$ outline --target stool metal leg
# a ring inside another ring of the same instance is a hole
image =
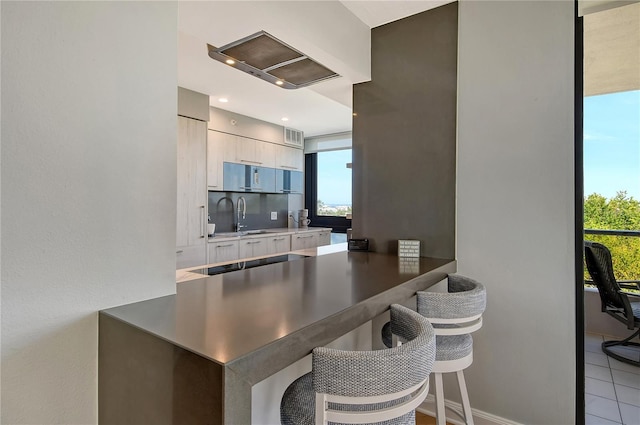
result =
[[[465,380],[464,375],[462,370],[456,372],[460,394],[462,402],[463,411],[466,425],[474,425],[473,418],[467,389]]]
[[[446,425],[446,420],[444,399],[443,380],[441,373],[434,373],[435,381],[435,390],[436,412],[436,417],[437,425]]]

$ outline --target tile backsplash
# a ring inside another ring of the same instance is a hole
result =
[[[288,227],[288,221],[289,195],[285,194],[273,194],[227,192],[209,191],[208,196],[208,209],[210,218],[210,222],[216,224],[216,233],[223,232],[231,232],[236,230],[237,216],[236,210],[238,198],[242,195],[246,201],[246,218],[241,223],[248,226],[242,230],[274,228]],[[277,212],[277,220],[271,220],[271,212]]]

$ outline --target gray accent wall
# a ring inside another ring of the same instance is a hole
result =
[[[421,255],[443,258],[454,258],[455,248],[456,103],[458,8],[456,2],[372,29],[372,81],[354,85],[353,158],[353,238],[367,237],[370,241],[371,249],[377,252],[397,252],[397,239],[416,239],[421,241]]]
[[[464,371],[473,408],[524,424],[580,424],[584,418],[575,418],[576,395],[574,200],[574,3],[564,1],[465,1],[460,4],[457,208],[457,256],[459,272],[482,281],[487,289],[487,307],[482,328],[474,334],[474,364]],[[451,386],[446,398],[457,399],[456,386]]]

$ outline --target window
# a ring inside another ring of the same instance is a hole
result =
[[[322,152],[317,153],[317,190],[316,215],[321,216],[329,216],[350,217],[352,211],[351,172],[352,149],[334,151]]]
[[[352,160],[351,133],[342,133],[335,135],[322,136],[305,140],[305,206],[309,211],[309,216],[312,226],[331,227],[335,233],[345,233],[347,229],[351,227],[352,199],[352,181],[351,164]]]
[[[606,245],[611,252],[616,278],[620,280],[635,280],[640,278],[640,238],[636,235],[640,228],[640,125],[640,90],[629,91],[584,97],[584,216],[585,238]],[[585,270],[585,279],[591,279]]]

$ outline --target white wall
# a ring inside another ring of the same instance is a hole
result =
[[[177,4],[170,2],[1,2],[2,59],[2,166],[1,170],[2,220],[1,226],[2,330],[2,424],[88,424],[97,422],[97,310],[175,292],[176,106]]]
[[[575,340],[573,164],[574,122],[574,36],[573,3],[568,1],[541,2],[537,1],[462,1],[459,11],[459,58],[457,220],[457,256],[460,272],[484,282],[488,292],[488,304],[483,328],[474,337],[474,363],[466,373],[472,407],[518,422],[530,424],[573,424],[575,413]]]

